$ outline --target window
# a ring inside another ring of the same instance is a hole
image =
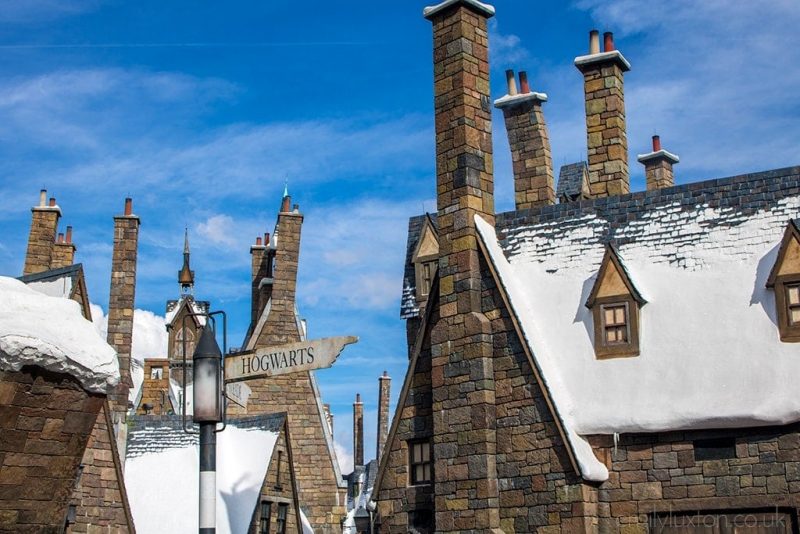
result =
[[[260,526],[260,534],[270,534],[270,529],[271,509],[272,503],[267,501],[261,501]]]
[[[274,489],[278,490],[282,490],[281,474],[282,466],[282,451],[278,450],[277,453],[277,460],[276,481]]]
[[[286,519],[288,507],[288,504],[278,504],[278,514],[276,520],[277,529],[276,530],[277,534],[285,534],[286,530]]]
[[[439,247],[437,233],[431,218],[427,215],[422,223],[419,239],[413,253],[412,260],[415,271],[416,298],[418,302],[422,303],[426,301],[432,289],[433,283],[438,267]]]
[[[178,330],[174,338],[173,351],[174,357],[182,359],[183,357],[183,353],[184,341],[186,346],[186,359],[191,359],[194,353],[195,343],[195,336],[193,331],[187,326]]]
[[[437,264],[436,260],[422,263],[422,274],[420,282],[420,294],[425,297],[429,296]]]
[[[781,243],[776,261],[768,278],[766,286],[774,289],[775,294],[776,312],[780,338],[784,342],[800,342],[800,231],[798,227],[799,221],[790,221]]]
[[[800,283],[796,283],[785,285],[786,293],[787,317],[789,326],[796,326],[800,325]]]
[[[613,246],[608,245],[598,274],[586,305],[592,311],[594,328],[594,348],[596,357],[601,358],[630,357],[639,355],[639,310],[646,302],[636,288]]]
[[[150,378],[153,380],[161,380],[163,377],[163,367],[157,366],[159,367],[151,367],[151,374]]]
[[[410,475],[411,485],[417,485],[430,484],[432,480],[432,472],[431,445],[429,440],[423,441],[409,442],[410,466]]]
[[[603,324],[602,326],[604,334],[603,339],[606,346],[625,344],[629,343],[630,337],[628,319],[628,307],[627,303],[615,304],[601,305],[601,313]]]
[[[735,439],[731,438],[718,438],[697,440],[693,442],[695,461],[701,461],[722,460],[736,458]]]

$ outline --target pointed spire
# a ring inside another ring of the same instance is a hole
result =
[[[189,293],[193,290],[194,280],[194,273],[190,267],[190,253],[188,233],[188,226],[185,230],[184,250],[183,255],[184,256],[182,269],[179,271],[178,278],[179,284],[183,293],[185,294]]]
[[[283,198],[289,197],[288,186],[288,178],[289,177],[285,178],[285,186],[283,196]]]

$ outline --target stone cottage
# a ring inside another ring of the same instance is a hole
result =
[[[588,161],[563,167],[556,186],[544,111],[547,95],[532,91],[526,76],[508,72],[508,94],[492,103],[489,92],[487,22],[495,8],[475,0],[448,0],[424,11],[433,26],[438,213],[410,219],[401,313],[407,324],[410,361],[373,491],[380,532],[796,532],[800,500],[800,403],[795,384],[800,358],[800,166],[675,186],[673,168],[680,160],[654,137],[652,151],[637,158],[645,167],[647,191],[630,192],[623,75],[632,67],[609,34],[591,33],[588,53],[573,60],[584,81]],[[502,110],[512,152],[516,210],[505,213],[494,212],[491,104]]]

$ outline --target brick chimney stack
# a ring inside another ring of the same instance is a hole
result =
[[[58,222],[61,215],[61,210],[56,204],[55,199],[51,197],[49,205],[47,201],[47,190],[41,189],[39,205],[32,208],[32,219],[23,271],[23,275],[33,274],[50,270],[52,261],[53,251],[55,245]]]
[[[388,436],[389,424],[390,396],[391,379],[385,370],[383,374],[379,379],[379,398],[377,424],[377,434],[376,460],[380,462],[383,451],[385,447]]]
[[[124,214],[114,217],[114,235],[110,292],[108,311],[108,331],[107,342],[117,350],[121,379],[119,385],[109,397],[114,413],[114,423],[122,458],[124,457],[126,432],[125,419],[128,407],[129,390],[132,386],[131,371],[131,359],[138,242],[140,219],[132,212],[132,199],[126,198]]]
[[[630,70],[630,64],[620,52],[615,49],[612,32],[604,33],[604,52],[599,51],[599,33],[594,29],[590,34],[590,47],[589,54],[575,58],[574,63],[584,76],[584,84],[590,190],[591,197],[601,197],[630,193],[624,99],[624,72]]]
[[[353,425],[354,453],[354,467],[364,465],[364,453],[363,430],[363,405],[360,394],[356,394],[356,399],[353,405]]]
[[[508,94],[494,103],[495,107],[503,111],[512,157],[516,209],[520,210],[542,205],[550,205],[555,203],[554,174],[549,137],[541,104],[547,101],[547,95],[543,93],[531,92],[526,72],[520,72],[520,91],[518,92],[513,70],[507,70]]]
[[[262,237],[257,237],[255,245],[251,246],[250,250],[251,256],[251,321],[250,330],[252,331],[258,321],[263,309],[260,299],[260,285],[262,281],[266,276],[267,262],[266,263],[267,252],[269,248],[269,240],[262,242]]]
[[[673,165],[679,163],[679,157],[661,148],[660,138],[657,134],[652,137],[652,152],[638,156],[638,161],[645,165],[646,179],[646,190],[651,190],[674,186],[674,176]]]
[[[435,524],[437,532],[487,532],[500,527],[496,456],[495,400],[491,324],[481,310],[481,287],[482,277],[478,239],[474,218],[478,215],[494,226],[494,213],[491,121],[491,104],[489,89],[488,19],[494,15],[494,8],[476,0],[447,0],[423,11],[433,26],[434,54],[434,96],[436,136],[437,199],[440,249],[439,266],[438,319],[431,332],[431,365],[433,429],[437,440],[433,443]],[[445,504],[453,499],[466,501],[469,514],[450,509]],[[467,396],[462,388],[466,382],[476,388]],[[470,414],[462,424],[452,425],[465,412]]]
[[[59,237],[57,241],[54,245],[51,263],[51,268],[56,269],[73,265],[76,248],[75,244],[72,241],[72,226],[66,226],[66,235],[59,233]]]

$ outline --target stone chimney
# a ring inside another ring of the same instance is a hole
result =
[[[138,243],[140,220],[132,211],[132,200],[126,197],[124,214],[114,217],[114,236],[110,292],[108,311],[108,331],[107,342],[117,350],[121,379],[119,385],[109,397],[115,415],[114,420],[121,456],[124,457],[125,443],[123,436],[126,432],[125,419],[128,407],[129,390],[132,386],[131,373],[131,357]]]
[[[495,102],[495,107],[503,111],[512,158],[516,209],[520,210],[542,205],[555,204],[554,174],[549,137],[541,104],[547,101],[547,94],[531,91],[526,72],[519,72],[521,91],[517,90],[515,75],[513,70],[506,71],[508,94]]]
[[[72,226],[66,226],[66,235],[61,233],[58,234],[58,239],[54,245],[51,262],[51,268],[56,269],[73,265],[76,247],[72,240]]]
[[[439,274],[438,319],[431,332],[431,365],[433,429],[436,440],[433,444],[434,470],[434,503],[444,503],[455,494],[465,497],[470,515],[435,504],[435,521],[437,532],[490,531],[500,526],[496,457],[495,400],[491,324],[481,310],[481,290],[482,276],[477,231],[474,220],[477,214],[493,227],[494,214],[491,121],[492,106],[489,93],[488,19],[494,15],[494,8],[476,0],[447,0],[423,11],[433,25],[437,190],[439,237]],[[466,397],[458,386],[466,382],[476,385],[476,390]],[[451,421],[466,412],[472,415],[455,429]],[[469,444],[460,438],[470,436]]]
[[[267,301],[271,299],[269,323],[272,333],[271,335],[265,327],[256,343],[260,346],[266,342],[269,335],[271,345],[297,341],[298,330],[295,310],[297,274],[299,258],[302,223],[304,219],[297,206],[291,210],[290,196],[284,194],[274,236],[264,251],[263,274],[259,283],[260,297],[260,310],[266,306]],[[276,337],[276,332],[282,332]]]
[[[353,428],[354,450],[354,467],[364,465],[364,452],[363,429],[363,405],[360,394],[356,394],[356,399],[353,405]]]
[[[251,323],[250,330],[254,329],[263,309],[260,300],[260,285],[262,281],[266,276],[266,255],[269,245],[269,239],[266,239],[266,243],[262,241],[262,237],[257,237],[254,245],[250,247],[251,259]]]
[[[61,212],[53,197],[47,202],[47,191],[43,189],[40,193],[39,205],[32,208],[32,219],[23,271],[23,275],[33,274],[50,270],[56,237],[56,233]]]
[[[612,32],[604,33],[604,51],[600,52],[598,31],[593,29],[590,33],[590,47],[589,54],[575,58],[574,63],[584,76],[584,84],[590,190],[591,197],[601,197],[630,193],[624,99],[624,83],[623,74],[630,69],[630,65],[623,55],[615,49]]]
[[[388,438],[389,423],[390,397],[391,379],[385,370],[383,374],[379,379],[379,398],[377,422],[377,436],[376,459],[379,463]]]
[[[679,163],[679,157],[661,148],[660,138],[657,134],[652,137],[652,152],[638,156],[638,161],[645,165],[646,179],[646,190],[651,190],[674,186],[674,178],[673,165]]]

